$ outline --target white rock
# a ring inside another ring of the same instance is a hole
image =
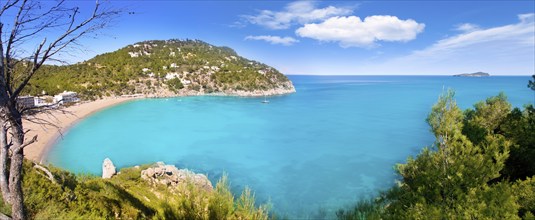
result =
[[[162,162],[158,162],[151,168],[146,169],[141,171],[141,178],[154,184],[160,184],[168,186],[176,186],[180,184],[184,184],[189,181],[207,191],[212,191],[213,187],[211,183],[205,175],[201,174],[196,174],[190,170],[184,169],[179,169],[174,165],[166,165]]]
[[[154,169],[150,168],[148,168],[145,173],[145,175],[148,177],[152,177],[150,178],[154,177],[155,173],[154,174]]]
[[[157,168],[154,168],[155,175],[157,176],[161,176],[165,174],[165,168],[159,167],[155,167]]]
[[[109,158],[105,158],[102,165],[102,169],[103,173],[102,174],[102,178],[107,179],[105,178],[110,178],[114,175],[116,174],[116,168],[113,164],[111,160]]]

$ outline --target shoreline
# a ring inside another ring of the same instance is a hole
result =
[[[23,118],[24,129],[29,130],[25,137],[28,139],[38,134],[38,141],[28,146],[24,150],[24,157],[35,162],[40,163],[44,163],[48,153],[61,137],[68,132],[70,128],[78,123],[85,118],[107,108],[126,102],[139,99],[145,97],[119,97],[115,98],[105,98],[94,101],[86,102],[64,108],[62,110],[66,112],[52,110],[52,111],[45,113],[40,113],[32,117],[42,120],[46,120],[50,123],[54,124],[56,126],[48,125],[40,125]]]
[[[256,98],[264,96],[278,96],[291,94],[296,92],[295,88],[287,89],[274,89],[260,93],[260,91],[239,92],[229,93],[205,93],[201,92],[186,94],[177,94],[170,96],[163,95],[163,96],[141,94],[128,96],[114,97],[108,97],[94,101],[84,102],[61,109],[68,112],[54,111],[55,110],[45,113],[40,113],[32,117],[43,120],[47,120],[55,125],[56,127],[49,125],[40,125],[23,118],[24,129],[29,130],[25,137],[28,139],[38,134],[38,141],[26,147],[24,151],[24,157],[35,162],[40,163],[46,162],[47,155],[54,145],[59,141],[62,136],[68,132],[71,128],[82,120],[98,112],[122,103],[134,100],[150,98],[165,98],[176,97],[199,96],[219,96],[242,97],[247,97]]]

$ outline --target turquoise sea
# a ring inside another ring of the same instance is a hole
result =
[[[255,191],[259,202],[272,202],[274,212],[291,218],[320,217],[324,212],[330,216],[339,208],[352,204],[360,198],[372,196],[379,190],[386,189],[394,184],[397,177],[393,168],[395,164],[404,162],[408,156],[417,154],[423,147],[431,145],[434,139],[425,121],[426,116],[442,91],[448,88],[455,88],[458,104],[464,109],[469,108],[476,102],[504,91],[514,106],[518,107],[534,101],[534,93],[526,87],[530,76],[473,78],[442,76],[288,76],[294,83],[297,93],[284,96],[268,97],[270,104],[261,104],[262,98],[214,97],[209,96],[138,100],[115,106],[94,114],[73,127],[48,155],[48,161],[57,166],[79,173],[101,174],[101,165],[104,158],[109,157],[118,168],[161,161],[208,175],[214,184],[225,171],[229,176],[233,189],[237,194],[247,185]]]

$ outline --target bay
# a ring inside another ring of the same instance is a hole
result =
[[[440,94],[449,88],[455,89],[458,106],[465,109],[486,98],[504,92],[513,106],[518,107],[534,101],[533,92],[527,88],[528,76],[496,76],[480,78],[440,76],[288,76],[294,83],[297,93],[283,96],[269,97],[269,104],[261,104],[262,98],[225,97],[203,96],[137,100],[109,108],[95,114],[75,125],[51,151],[47,159],[50,163],[77,173],[101,174],[101,165],[104,158],[109,157],[118,168],[161,161],[208,175],[213,184],[225,173],[229,175],[234,193],[238,193],[247,186],[253,189],[260,203],[270,202],[277,215],[293,218],[312,218],[330,216],[339,208],[353,204],[359,199],[369,197],[393,185],[397,177],[393,168],[398,163],[403,163],[407,157],[416,155],[423,147],[432,145],[434,139],[425,121],[427,115]]]

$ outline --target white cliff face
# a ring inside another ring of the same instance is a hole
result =
[[[116,168],[113,164],[111,160],[109,158],[105,158],[103,162],[102,169],[103,173],[102,174],[102,178],[105,179],[110,178],[114,175],[116,174]]]

